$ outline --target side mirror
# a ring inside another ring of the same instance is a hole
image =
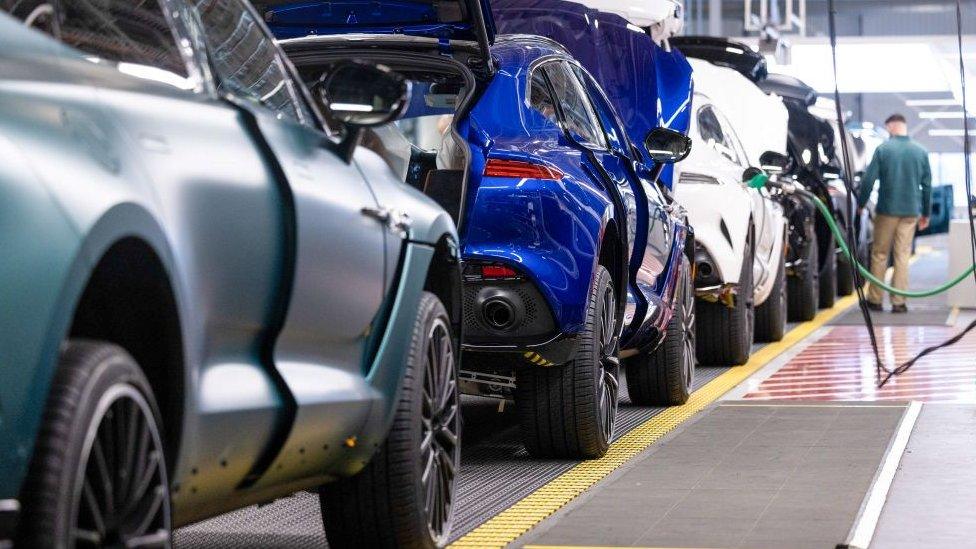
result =
[[[396,72],[383,67],[360,63],[350,62],[335,66],[320,88],[319,95],[325,107],[335,119],[353,127],[367,127],[383,125],[399,118],[410,104],[411,90],[410,83]]]
[[[692,141],[688,136],[676,131],[659,127],[649,132],[644,142],[645,147],[651,159],[658,164],[666,164],[679,162],[687,157],[691,151]]]
[[[772,151],[767,151],[760,156],[760,163],[762,170],[763,170],[770,174],[779,174],[787,171],[790,166],[790,158],[783,154]]]

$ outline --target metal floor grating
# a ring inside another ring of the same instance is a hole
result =
[[[452,539],[458,538],[574,466],[578,462],[573,460],[532,460],[520,444],[514,412],[510,405],[500,414],[497,400],[467,397],[463,401],[464,432],[462,446],[462,471],[459,480],[458,507]],[[310,493],[299,493],[263,506],[252,506],[180,529],[175,532],[175,546],[179,549],[214,549],[256,547],[271,549],[324,547],[326,543],[322,526],[317,496]],[[625,383],[621,383],[621,400],[615,437],[619,437],[661,412],[663,408],[644,408],[630,405]],[[724,372],[726,368],[699,367],[695,383],[696,389]]]

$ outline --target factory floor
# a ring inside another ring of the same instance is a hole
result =
[[[879,548],[976,547],[976,332],[918,362],[912,369],[878,388],[873,352],[854,297],[846,297],[812,321],[792,326],[784,341],[757,348],[748,364],[733,368],[700,368],[692,397],[685,406],[665,409],[631,407],[623,394],[615,442],[604,459],[584,462],[530,459],[519,444],[512,410],[485,399],[466,399],[461,480],[453,542],[455,547],[567,547],[828,548],[840,547]],[[253,507],[179,530],[175,547],[320,547],[325,545],[315,496],[300,494],[265,506]],[[976,318],[976,311],[952,310],[940,297],[910,302],[910,315],[875,314],[874,323],[882,359],[889,366],[900,364],[924,348],[946,340]],[[930,287],[948,278],[944,237],[920,238],[912,269],[912,287]]]

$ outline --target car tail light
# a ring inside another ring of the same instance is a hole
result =
[[[515,270],[507,266],[501,265],[483,265],[481,268],[481,274],[484,279],[504,279],[515,278],[519,275]]]
[[[532,179],[558,180],[562,179],[564,174],[560,171],[554,168],[544,165],[521,161],[494,159],[489,159],[485,167],[484,175],[490,177],[504,177],[509,178]]]
[[[523,277],[516,269],[499,263],[470,263],[465,266],[463,276],[465,281],[471,282],[494,281],[504,281],[521,280]]]

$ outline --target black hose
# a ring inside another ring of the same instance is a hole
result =
[[[888,369],[881,358],[872,317],[864,291],[864,281],[857,269],[853,269],[859,305],[869,336],[875,360],[877,384],[878,388],[882,387],[895,376],[905,373],[922,358],[938,350],[955,344],[967,334],[976,328],[975,320],[959,333],[943,343],[926,348],[912,359],[893,369]],[[849,179],[853,176],[851,157],[848,144],[838,80],[837,57],[836,9],[834,0],[828,0],[829,14],[828,23],[835,84],[834,95],[841,145],[845,176],[844,180],[848,199],[848,217],[847,236],[849,249],[856,250],[857,240],[854,229],[854,189]],[[973,195],[972,188],[971,150],[970,129],[966,91],[967,82],[963,52],[963,33],[962,0],[956,0],[957,35],[963,114],[963,129],[965,180],[967,199],[967,217],[969,221],[973,264],[976,265],[976,221],[969,201]],[[976,270],[973,274],[976,283]]]

